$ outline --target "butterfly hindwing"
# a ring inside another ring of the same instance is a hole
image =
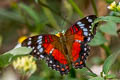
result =
[[[25,46],[33,49],[31,53],[29,53],[39,59],[45,59],[48,64],[48,66],[55,70],[60,71],[61,74],[67,74],[69,71],[69,67],[67,63],[67,61],[63,53],[62,45],[61,45],[59,37],[58,37],[54,35],[44,34],[45,35],[41,35],[30,37],[23,41],[22,46]]]

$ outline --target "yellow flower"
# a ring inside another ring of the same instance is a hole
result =
[[[13,67],[17,70],[22,73],[31,74],[35,72],[37,68],[36,64],[34,60],[33,56],[23,56],[25,57],[18,58],[14,61],[13,62]]]
[[[115,9],[117,5],[115,1],[111,3],[108,7],[108,9],[113,10]]]

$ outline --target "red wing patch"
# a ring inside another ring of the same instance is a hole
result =
[[[67,64],[67,61],[65,57],[59,50],[55,49],[52,54],[53,57],[54,55],[54,59],[58,61],[62,64]]]
[[[72,48],[72,53],[73,61],[76,61],[79,57],[79,53],[81,50],[80,46],[81,46],[78,42],[74,42]]]

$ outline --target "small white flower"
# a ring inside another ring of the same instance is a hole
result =
[[[115,1],[111,3],[107,8],[111,10],[113,10],[117,7],[117,3]]]

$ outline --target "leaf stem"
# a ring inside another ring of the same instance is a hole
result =
[[[98,75],[96,74],[87,66],[85,67],[93,74]]]

